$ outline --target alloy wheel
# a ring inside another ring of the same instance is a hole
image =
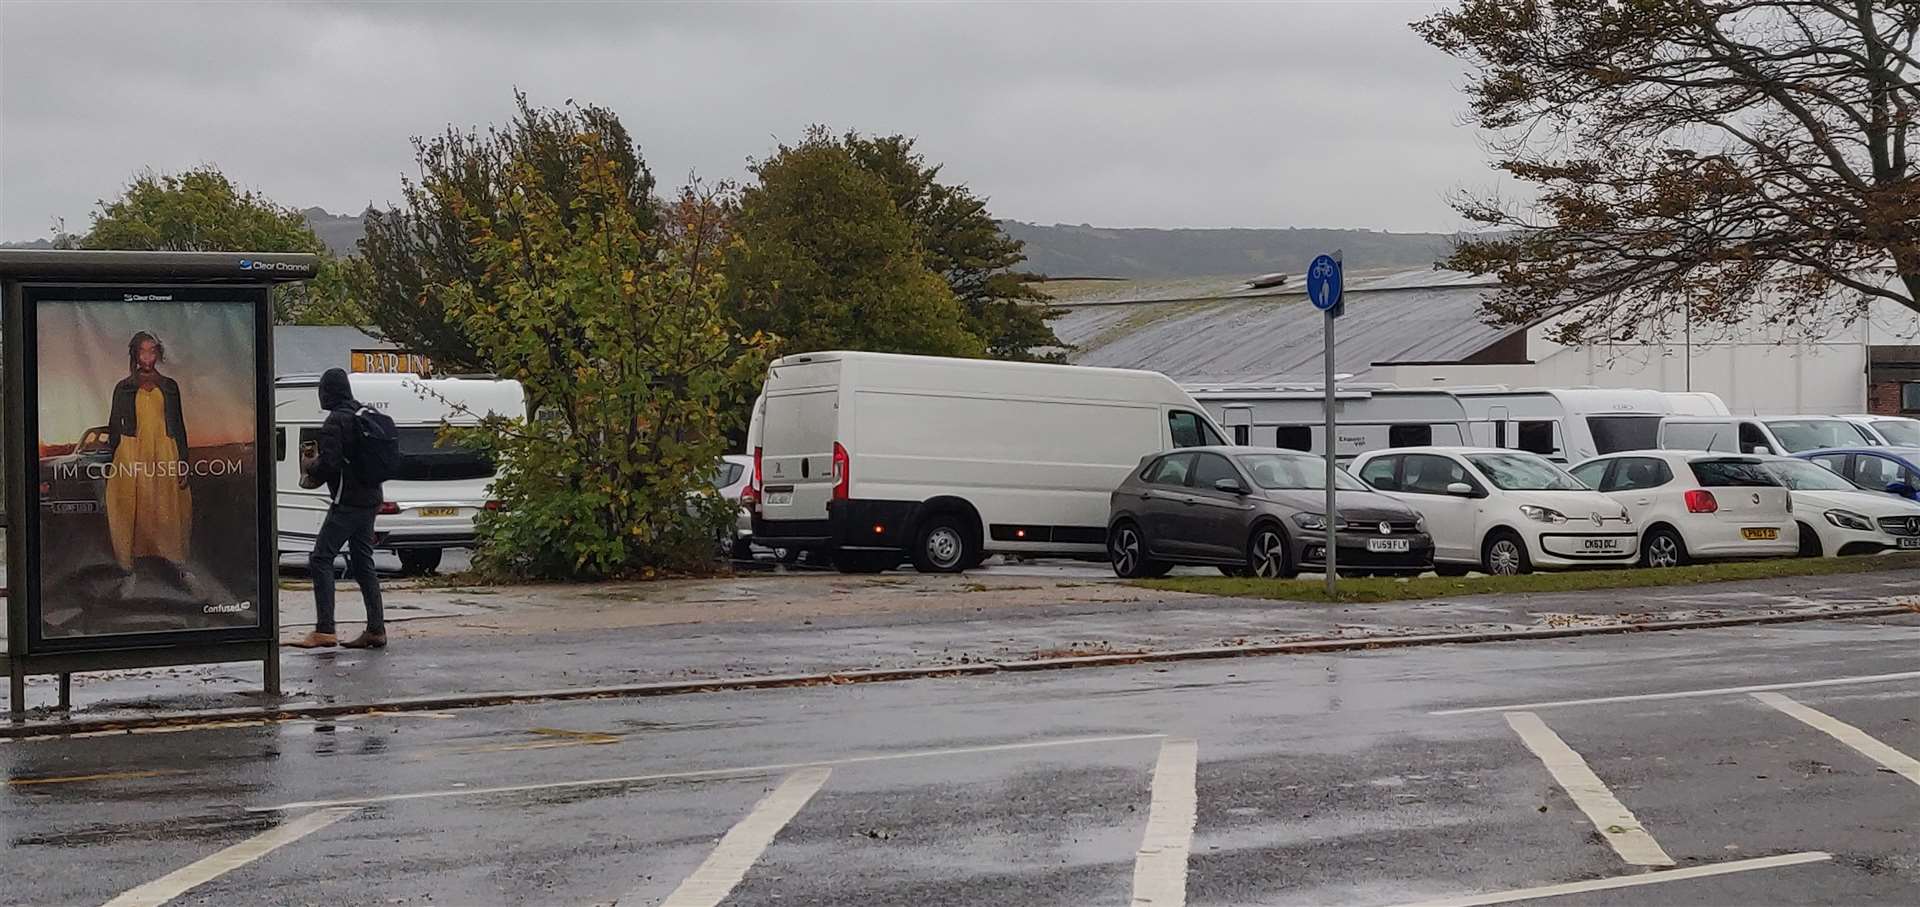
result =
[[[1264,530],[1256,536],[1253,547],[1253,564],[1255,575],[1264,578],[1279,578],[1285,570],[1286,549],[1284,540],[1273,530]]]
[[[1649,544],[1647,561],[1651,567],[1670,567],[1679,565],[1679,558],[1678,543],[1672,536],[1663,534],[1655,537]]]
[[[1110,546],[1110,554],[1115,571],[1119,576],[1126,577],[1134,575],[1141,562],[1140,544],[1138,535],[1131,527],[1119,529],[1115,534]]]

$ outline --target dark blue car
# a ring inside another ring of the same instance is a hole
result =
[[[1920,447],[1862,447],[1858,448],[1834,448],[1800,452],[1796,457],[1818,463],[1864,489],[1888,493],[1912,500],[1920,500]]]

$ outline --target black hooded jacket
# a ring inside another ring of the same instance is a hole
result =
[[[383,493],[379,484],[365,484],[348,465],[357,454],[359,435],[355,416],[362,406],[353,397],[348,373],[335,367],[321,376],[318,392],[321,405],[329,414],[318,432],[316,457],[308,469],[309,476],[327,485],[336,506],[352,508],[373,508],[383,503]]]

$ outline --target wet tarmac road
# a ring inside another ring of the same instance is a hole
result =
[[[1540,894],[1551,904],[1910,904],[1920,883],[1920,618],[1103,669],[905,683],[541,705],[1,743],[4,904],[310,904],[1029,905],[1493,904]]]

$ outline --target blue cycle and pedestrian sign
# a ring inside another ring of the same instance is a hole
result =
[[[1315,258],[1308,267],[1306,277],[1307,293],[1313,305],[1318,309],[1338,315],[1343,293],[1343,273],[1342,264],[1331,256],[1323,254]]]

